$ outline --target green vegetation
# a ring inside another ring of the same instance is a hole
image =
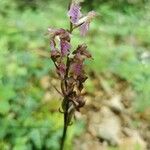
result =
[[[50,1],[46,0],[42,1],[38,0],[32,0],[31,2],[27,0],[23,1],[15,0],[0,0],[0,83],[0,150],[8,150],[11,148],[14,150],[48,149],[53,150],[58,150],[58,142],[62,132],[62,115],[56,111],[59,105],[59,98],[55,97],[46,104],[42,101],[46,90],[41,86],[40,81],[43,77],[52,74],[53,65],[49,58],[49,42],[48,36],[46,36],[47,29],[49,26],[60,27],[67,27],[65,11],[67,6],[67,1],[63,2],[63,5],[60,5],[61,0],[56,1],[54,0]],[[128,4],[124,5],[120,2],[118,2],[118,6],[111,5],[109,1],[101,4],[95,1],[98,5],[92,4],[92,5],[100,15],[95,22],[91,26],[91,30],[88,37],[84,39],[88,44],[92,54],[93,54],[94,60],[87,63],[89,69],[98,73],[112,73],[126,80],[129,82],[137,94],[135,101],[135,111],[143,111],[150,106],[150,60],[141,58],[143,53],[149,53],[150,45],[150,28],[149,24],[150,14],[150,4],[147,2],[141,4],[137,3],[133,5]],[[67,146],[66,150],[71,150],[71,143],[74,136],[82,132],[83,123],[77,123],[71,127],[68,137]],[[81,39],[75,34],[74,46]],[[89,80],[88,89],[94,91]],[[52,101],[57,101],[56,103],[52,103]],[[52,109],[51,105],[55,105]]]

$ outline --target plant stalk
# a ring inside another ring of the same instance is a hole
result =
[[[60,146],[60,150],[64,150],[64,148],[66,137],[68,127],[69,121],[68,117],[69,118],[68,110],[69,108],[69,102],[67,96],[67,94],[64,99],[65,105],[64,118],[64,122],[63,133]],[[67,58],[66,67],[67,65],[66,72],[65,77],[64,77],[66,89],[67,91],[67,86],[66,79],[68,78],[68,74],[70,65],[69,57],[67,54]],[[71,34],[73,30],[73,25],[70,21],[70,30],[69,28],[70,34]],[[70,3],[69,6],[70,8]]]
[[[60,150],[64,150],[64,146],[66,138],[67,131],[68,127],[68,106],[69,108],[68,103],[67,101],[65,108],[64,117],[64,122],[63,133],[60,146]]]

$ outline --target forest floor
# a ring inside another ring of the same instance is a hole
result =
[[[133,107],[134,107],[135,94],[128,82],[114,75],[95,75],[93,72],[90,78],[94,86],[94,92],[88,93],[87,92],[86,101],[87,99],[85,108],[80,111],[82,112],[76,114],[77,118],[85,120],[86,126],[85,132],[74,140],[74,150],[92,150],[90,149],[97,150],[150,150],[150,108],[146,109],[143,113],[135,112]],[[107,78],[111,78],[117,82],[112,89],[107,82]]]

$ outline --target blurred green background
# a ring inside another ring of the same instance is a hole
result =
[[[67,7],[68,0],[0,0],[0,150],[46,150],[58,150],[59,142],[62,132],[63,119],[61,114],[57,111],[60,104],[59,99],[61,98],[51,89],[46,88],[48,83],[47,78],[49,77],[53,79],[53,65],[49,57],[49,39],[46,33],[48,27],[61,27],[68,28]],[[87,37],[83,39],[79,36],[78,30],[74,34],[74,45],[81,41],[87,42],[94,59],[95,60],[87,62],[87,69],[89,73],[93,72],[97,74],[112,74],[128,82],[136,93],[133,110],[137,112],[142,112],[150,106],[150,12],[150,2],[147,0],[85,0],[83,4],[84,13],[92,9],[100,14],[91,25],[90,31]],[[78,120],[69,130],[66,146],[66,150],[72,150],[72,141],[76,135],[80,134],[84,127],[84,122]],[[86,88],[94,93],[91,83],[88,83]],[[111,78],[107,79],[110,86],[116,83]]]

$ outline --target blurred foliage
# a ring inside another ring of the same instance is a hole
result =
[[[46,0],[42,1],[38,0],[26,0],[22,1],[16,0],[0,0],[0,74],[0,150],[10,150],[8,149],[19,150],[42,149],[58,150],[59,143],[59,139],[61,136],[63,123],[61,114],[56,112],[52,112],[53,108],[50,106],[58,107],[60,102],[52,103],[52,101],[56,101],[56,98],[48,102],[48,104],[44,104],[42,100],[45,93],[39,82],[45,75],[50,75],[53,69],[53,65],[48,57],[43,57],[49,52],[48,38],[45,34],[49,26],[58,27],[68,27],[66,13],[67,1],[57,0],[59,1],[52,0],[50,1]],[[150,106],[150,66],[149,61],[143,64],[140,58],[141,54],[145,52],[149,52],[150,45],[149,4],[147,1],[134,0],[130,1],[124,0],[111,1],[93,0],[93,2],[84,1],[85,6],[90,7],[94,7],[100,15],[95,22],[91,26],[91,30],[88,36],[84,40],[77,36],[78,31],[75,32],[74,45],[75,47],[80,40],[88,42],[89,46],[94,57],[94,61],[86,62],[90,71],[94,71],[98,73],[105,73],[109,72],[113,73],[129,82],[137,93],[137,98],[135,101],[135,107],[137,111],[143,111],[145,108]],[[66,150],[71,150],[73,137],[82,131],[84,125],[82,122],[73,125],[68,133],[68,138],[66,144]],[[94,92],[94,87],[90,79],[86,86],[88,91]]]
[[[148,5],[144,7],[140,11],[136,11],[131,9],[128,10],[128,14],[117,11],[112,10],[109,5],[103,5],[98,9],[101,16],[98,22],[93,26],[93,30],[97,31],[97,34],[93,34],[91,31],[91,36],[94,36],[90,40],[91,44],[91,48],[94,55],[95,61],[91,62],[89,66],[97,71],[105,73],[107,72],[111,72],[115,74],[128,81],[133,87],[133,88],[137,93],[137,97],[135,102],[135,106],[137,111],[143,111],[146,107],[150,107],[150,103],[149,99],[150,95],[150,54],[150,34],[149,17],[150,19],[149,10],[149,3],[146,4]],[[143,60],[142,56],[145,52],[149,58]],[[100,50],[95,50],[98,48]],[[98,37],[96,37],[97,35],[98,33]]]
[[[85,0],[84,2],[88,9],[92,9],[98,7],[96,6],[105,4],[110,6],[111,8],[116,10],[116,9],[121,11],[123,12],[127,12],[129,11],[125,11],[129,8],[136,9],[141,8],[149,1],[147,0],[115,0],[117,1],[111,0]]]

